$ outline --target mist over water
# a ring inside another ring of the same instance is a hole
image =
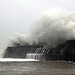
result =
[[[23,34],[17,34],[16,37],[17,38],[11,37],[9,46],[10,44],[14,46],[17,44],[15,43],[20,43],[21,45],[30,44],[34,44],[32,43],[36,44],[40,44],[39,43],[51,45],[55,46],[59,44],[63,43],[67,40],[70,40],[75,39],[75,22],[74,13],[72,12],[68,12],[70,11],[65,10],[62,8],[52,8],[48,10],[47,10],[39,15],[35,22],[33,23],[35,24],[32,24],[30,33],[29,35]]]

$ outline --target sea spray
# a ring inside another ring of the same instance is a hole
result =
[[[20,34],[16,36],[18,37],[14,38],[13,38],[10,40],[11,42],[14,46],[18,43],[20,43],[20,45],[30,44],[34,44],[32,43],[37,44],[43,43],[41,44],[47,44],[53,46],[55,46],[59,44],[63,43],[67,40],[71,40],[72,38],[74,41],[75,37],[75,20],[74,16],[73,18],[74,14],[73,12],[68,12],[70,11],[65,10],[62,8],[52,8],[48,10],[47,10],[39,15],[35,22],[33,23],[35,24],[32,24],[30,32],[30,34],[28,35]]]
[[[10,38],[10,42],[8,46],[17,46],[18,49],[18,45],[34,45],[32,44],[36,45],[41,44],[45,45],[49,45],[51,47],[56,46],[60,44],[62,44],[68,40],[75,40],[75,20],[74,16],[73,18],[74,14],[75,13],[69,12],[68,11],[61,8],[52,8],[48,10],[39,15],[39,16],[32,26],[31,25],[31,30],[29,35],[23,34],[17,34],[16,37],[12,37]],[[35,57],[37,54],[38,53],[34,54],[30,54],[32,53],[28,54],[28,57],[31,58],[31,57],[34,58],[35,58]],[[11,57],[16,57],[17,54],[16,53],[19,53],[17,52],[16,51],[15,55]],[[24,49],[27,51],[28,51],[28,49]],[[45,51],[43,48],[43,52]],[[20,50],[23,52],[21,49]],[[19,47],[20,49],[20,46]]]
[[[57,45],[63,43],[67,40],[75,39],[75,20],[72,14],[74,14],[72,12],[68,12],[68,11],[61,8],[52,8],[42,13],[35,22],[32,27],[32,33],[31,31],[32,40],[38,43],[39,41],[44,42],[45,42],[50,45]]]

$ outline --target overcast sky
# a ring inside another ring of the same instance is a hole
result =
[[[29,32],[29,28],[30,26],[35,20],[40,13],[50,8],[55,7],[62,7],[70,11],[73,11],[74,13],[75,9],[75,0],[0,0],[0,48],[2,48],[2,45],[6,44],[5,41],[8,37],[16,32],[18,32],[24,34],[26,33],[27,35]]]

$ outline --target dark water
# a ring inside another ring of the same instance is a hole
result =
[[[75,65],[71,63],[65,62],[50,61],[46,62],[48,61],[28,61],[24,62],[0,62],[0,75],[75,75]]]

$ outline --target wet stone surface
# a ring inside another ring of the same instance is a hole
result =
[[[25,62],[0,62],[0,75],[75,75],[75,64],[70,63],[66,62],[62,62],[52,61],[27,61]]]

